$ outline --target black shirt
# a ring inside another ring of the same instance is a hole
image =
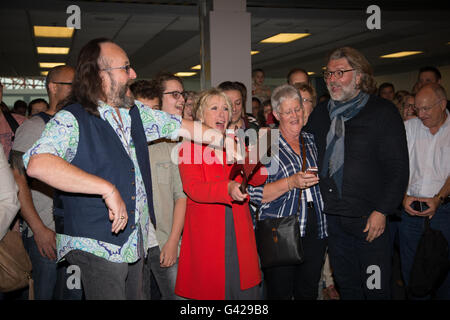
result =
[[[385,215],[398,214],[398,208],[401,203],[408,184],[409,176],[409,162],[405,128],[398,110],[392,103],[378,97],[371,95],[367,103],[356,116],[345,122],[345,142],[344,167],[342,191],[342,198],[338,198],[338,193],[333,179],[329,177],[321,177],[319,184],[324,201],[324,213],[350,217],[358,217],[370,215],[375,209]],[[326,145],[326,138],[331,122],[327,106],[328,101],[320,104],[313,111],[304,130],[313,134],[318,151],[318,159],[319,173],[322,166]]]

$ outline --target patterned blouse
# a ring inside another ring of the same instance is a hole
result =
[[[94,239],[57,234],[57,254],[59,262],[69,251],[77,249],[88,252],[112,262],[120,262],[133,263],[139,259],[138,244],[138,232],[140,228],[145,254],[154,241],[147,239],[149,228],[153,228],[149,218],[146,191],[138,163],[134,145],[131,139],[131,118],[129,114],[129,109],[119,108],[124,128],[123,132],[113,117],[114,108],[100,101],[98,109],[101,119],[108,122],[115,131],[134,164],[135,170],[136,198],[135,222],[138,227],[134,229],[127,241],[122,247]],[[59,157],[69,162],[73,160],[76,154],[79,140],[79,127],[76,119],[69,111],[60,110],[47,124],[42,136],[23,156],[24,164],[27,168],[30,157],[35,154],[48,153]],[[182,117],[151,109],[135,99],[135,104],[139,110],[147,140],[151,141],[162,138],[176,139],[181,125]]]

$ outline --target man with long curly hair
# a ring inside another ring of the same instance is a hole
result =
[[[404,125],[396,107],[390,102],[375,95],[375,85],[370,65],[361,53],[351,47],[343,47],[330,52],[324,76],[331,99],[318,105],[310,116],[308,124],[310,132],[314,134],[318,150],[320,185],[324,201],[324,211],[327,215],[329,256],[335,279],[342,299],[390,299],[391,254],[386,219],[388,215],[399,214],[398,209],[408,182],[408,153]]]

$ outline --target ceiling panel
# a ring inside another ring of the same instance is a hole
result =
[[[69,64],[74,65],[79,51],[89,40],[99,37],[108,37],[120,44],[128,54],[132,63],[140,77],[149,78],[155,75],[159,70],[186,71],[200,62],[200,39],[197,1],[168,0],[96,1],[42,0],[14,0],[0,3],[0,76],[39,75],[38,62],[44,59],[48,61],[59,61],[63,59]],[[357,0],[328,1],[324,0],[247,0],[247,10],[251,15],[251,25],[252,49],[261,51],[252,57],[252,67],[263,67],[268,77],[284,77],[292,67],[300,67],[320,73],[328,52],[338,46],[349,45],[361,50],[368,57],[377,75],[415,70],[424,63],[439,65],[449,64],[450,50],[450,34],[449,9],[441,4],[427,5],[422,1],[406,0],[376,1],[382,8],[382,30],[367,30],[366,25],[367,14],[364,9],[373,1]],[[64,25],[68,16],[65,11],[66,7],[72,4],[80,5],[82,17],[81,27],[70,40],[37,39],[32,36],[32,25]],[[259,41],[280,32],[310,32],[312,36],[287,44],[261,44]],[[70,46],[69,56],[37,56],[35,45],[50,46]],[[379,59],[380,55],[400,50],[425,50],[424,54],[398,60]]]

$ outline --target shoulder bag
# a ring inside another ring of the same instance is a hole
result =
[[[5,236],[0,241],[0,292],[9,292],[24,288],[29,286],[29,300],[33,300],[34,296],[33,281],[31,277],[32,267],[31,261],[24,247],[21,235],[17,231],[9,230]]]
[[[300,235],[299,217],[297,213],[301,205],[302,190],[301,188],[296,213],[287,217],[274,218],[270,218],[262,220],[259,219],[259,211],[256,215],[256,223],[255,234],[258,252],[260,257],[261,267],[264,268],[278,266],[301,264],[304,260],[304,255],[302,243]],[[304,141],[301,135],[302,151],[302,171],[305,172],[306,164],[306,150]]]

